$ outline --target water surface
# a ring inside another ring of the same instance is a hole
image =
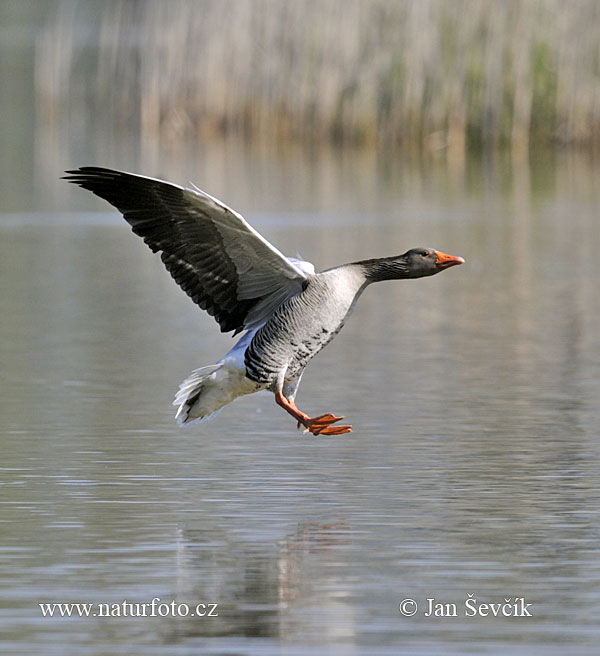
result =
[[[597,653],[599,612],[600,357],[598,273],[598,170],[581,158],[536,161],[533,168],[509,162],[467,162],[465,167],[373,161],[362,157],[273,160],[264,155],[253,161],[225,157],[216,171],[202,156],[194,169],[170,162],[163,174],[184,184],[190,178],[231,203],[284,252],[312,260],[318,269],[361,258],[393,254],[421,244],[466,257],[466,264],[429,279],[381,284],[368,289],[341,335],[308,367],[297,400],[308,413],[335,411],[354,424],[354,433],[333,438],[304,436],[267,393],[239,399],[210,424],[181,431],[173,421],[172,394],[193,368],[215,362],[232,343],[172,282],[160,263],[109,208],[57,181],[61,164],[45,169],[23,206],[39,211],[0,216],[1,371],[1,577],[3,652],[14,654],[401,654]],[[148,603],[157,597],[164,603],[218,603],[218,617],[42,617],[39,602]],[[484,603],[525,598],[533,617],[464,617],[468,593]],[[427,598],[457,606],[457,617],[426,617]],[[415,599],[420,609],[410,618],[397,610],[404,598]]]

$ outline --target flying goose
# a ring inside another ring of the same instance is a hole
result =
[[[305,366],[340,331],[363,290],[373,282],[429,276],[464,262],[463,258],[451,256],[431,248],[414,248],[401,255],[346,264],[317,273],[311,263],[286,257],[250,226],[240,214],[198,188],[186,188],[157,179],[100,167],[84,167],[67,172],[65,179],[103,198],[119,210],[132,228],[154,252],[161,252],[161,259],[173,278],[194,302],[216,319],[223,332],[244,333],[233,348],[216,364],[195,370],[180,386],[174,402],[178,407],[175,420],[182,426],[207,420],[239,396],[267,389],[274,393],[276,402],[312,435],[335,435],[350,432],[351,425],[332,425],[344,418],[327,413],[312,418],[296,406],[295,398]]]

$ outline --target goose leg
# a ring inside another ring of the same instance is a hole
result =
[[[305,427],[305,433],[310,432],[314,435],[336,435],[351,432],[351,425],[332,426],[332,424],[344,418],[338,417],[330,413],[325,414],[312,418],[297,408],[294,402],[287,400],[281,391],[277,391],[275,397],[277,404],[283,408],[293,417],[297,420],[299,429],[301,425]]]

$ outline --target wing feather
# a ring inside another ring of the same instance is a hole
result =
[[[160,252],[162,261],[173,278],[195,303],[215,318],[224,332],[253,328],[263,323],[282,302],[301,291],[309,281],[305,272],[285,257],[246,222],[242,216],[215,198],[196,188],[186,188],[157,179],[99,167],[84,167],[67,172],[66,180],[92,192],[116,207],[130,224],[134,233],[141,237],[153,252]]]

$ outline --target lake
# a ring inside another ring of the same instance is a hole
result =
[[[16,177],[0,218],[0,320],[1,574],[3,653],[93,656],[147,654],[297,655],[498,654],[597,654],[600,606],[600,302],[598,264],[600,237],[598,162],[581,154],[532,154],[530,163],[503,157],[452,162],[434,157],[415,160],[351,153],[259,152],[206,148],[187,155],[142,161],[97,151],[84,160],[56,153],[39,164],[35,179]],[[238,210],[286,255],[300,254],[321,269],[352,260],[396,254],[419,245],[465,257],[466,264],[429,279],[382,283],[367,290],[342,333],[308,367],[296,401],[309,413],[335,412],[354,425],[352,434],[326,438],[303,435],[267,392],[238,399],[212,422],[182,430],[174,422],[173,394],[192,369],[216,362],[233,342],[176,287],[160,263],[109,206],[57,179],[65,168],[94,163],[114,165],[186,184],[191,180]],[[89,604],[89,617],[50,615],[39,604]]]

